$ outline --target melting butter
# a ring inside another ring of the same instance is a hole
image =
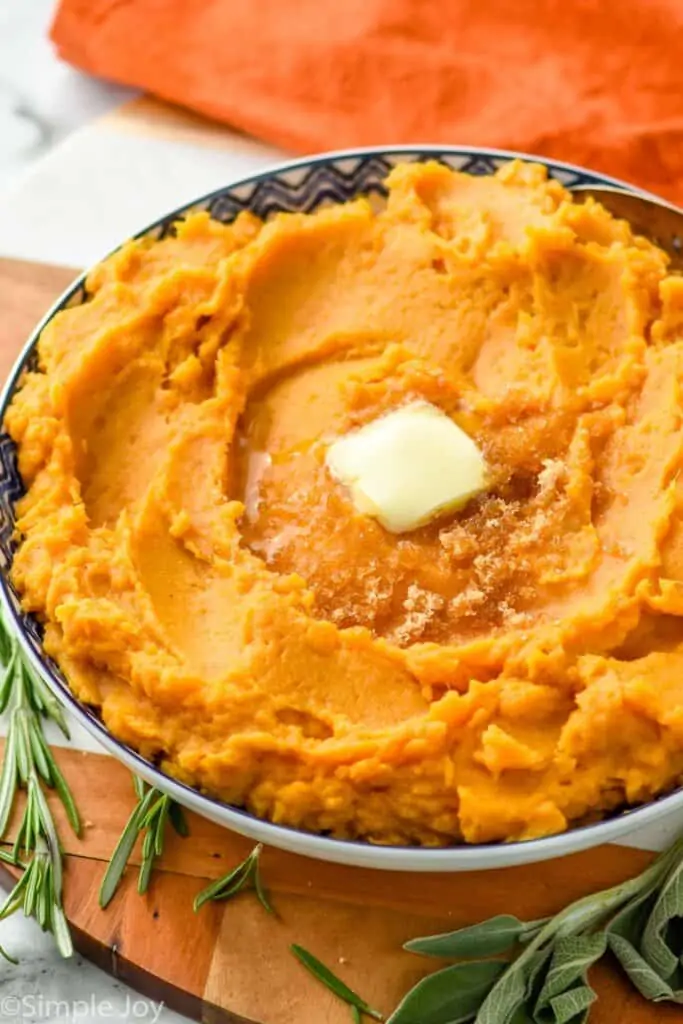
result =
[[[484,457],[473,439],[437,407],[425,401],[415,401],[375,420],[334,442],[327,450],[326,465],[334,478],[349,489],[355,507],[362,514],[376,518],[386,530],[396,534],[411,531],[443,514],[457,510],[487,488],[488,470]]]

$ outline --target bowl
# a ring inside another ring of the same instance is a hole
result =
[[[683,809],[683,790],[679,789],[642,806],[629,808],[598,822],[577,826],[563,833],[519,842],[433,848],[379,846],[360,841],[345,841],[279,826],[227,805],[173,779],[112,736],[95,713],[76,699],[59,669],[42,648],[40,623],[22,610],[8,575],[14,552],[14,504],[23,492],[11,438],[5,433],[0,434],[0,603],[25,655],[59,701],[104,748],[134,772],[193,811],[225,827],[253,839],[296,853],[328,861],[380,869],[425,872],[479,870],[542,861],[608,842]],[[549,174],[568,188],[580,185],[612,185],[634,193],[641,190],[586,169],[525,154],[499,150],[425,145],[414,147],[373,148],[343,151],[289,162],[231,184],[172,211],[139,233],[139,237],[164,238],[177,218],[190,211],[206,210],[218,221],[229,222],[246,209],[264,219],[276,212],[310,212],[328,202],[342,202],[364,195],[384,195],[383,181],[396,162],[436,159],[454,169],[475,175],[489,175],[511,159],[520,158],[545,164]],[[37,341],[43,328],[58,311],[85,302],[85,275],[81,275],[54,305],[31,335],[17,360],[0,396],[0,421],[4,416],[24,371],[35,366]]]

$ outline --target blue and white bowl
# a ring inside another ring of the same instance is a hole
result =
[[[14,552],[15,503],[24,490],[17,468],[14,444],[5,432],[0,437],[0,599],[6,618],[16,632],[25,655],[61,703],[110,753],[139,775],[186,807],[228,828],[259,841],[300,854],[341,863],[391,870],[432,871],[478,870],[544,860],[608,842],[679,811],[683,817],[683,790],[679,789],[641,807],[631,808],[598,823],[576,827],[562,834],[523,842],[451,847],[442,849],[378,846],[363,842],[342,841],[275,825],[209,797],[173,779],[112,736],[95,713],[76,699],[59,669],[43,650],[40,623],[22,610],[9,578]],[[225,224],[247,209],[264,219],[277,212],[310,212],[327,203],[348,201],[362,195],[385,195],[383,181],[396,163],[436,159],[454,169],[475,175],[490,175],[511,159],[520,157],[545,164],[550,175],[568,188],[580,185],[611,185],[630,191],[639,190],[598,173],[568,164],[505,151],[465,147],[423,146],[350,150],[289,162],[229,185],[172,211],[140,233],[141,237],[162,238],[180,215],[203,209]],[[43,328],[58,311],[85,302],[85,273],[72,284],[35,329],[16,362],[0,397],[0,423],[16,390],[23,371],[34,367],[37,341]]]

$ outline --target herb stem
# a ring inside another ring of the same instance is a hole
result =
[[[69,822],[75,834],[80,835],[81,823],[71,792],[44,737],[43,720],[48,717],[54,720],[68,737],[68,730],[59,706],[24,658],[17,639],[0,614],[0,659],[4,664],[0,688],[0,713],[9,710],[9,723],[0,782],[0,839],[5,836],[20,788],[26,790],[26,802],[11,854],[2,851],[1,859],[23,869],[23,873],[0,910],[0,919],[20,910],[28,916],[34,916],[42,928],[53,932],[59,951],[66,957],[71,955],[73,948],[62,904],[63,870],[61,845],[51,810],[45,796],[44,787],[53,788],[63,805]],[[29,859],[25,864],[18,859],[22,850]]]

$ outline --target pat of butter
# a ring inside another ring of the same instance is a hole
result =
[[[376,518],[391,533],[407,532],[427,523],[441,514],[457,510],[487,487],[487,465],[476,443],[443,412],[426,401],[415,401],[375,420],[334,442],[327,451],[326,464],[334,478],[349,488],[355,506],[360,513]]]

